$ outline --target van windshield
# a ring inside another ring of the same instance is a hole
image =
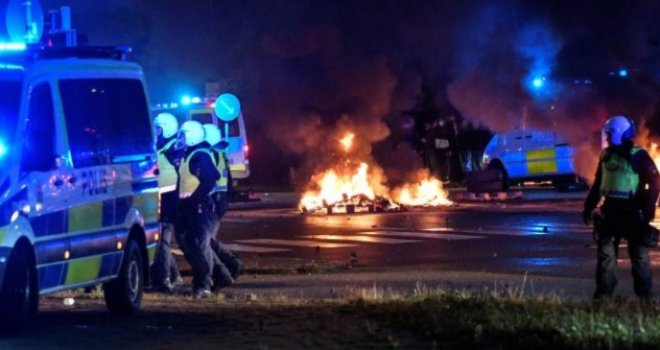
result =
[[[213,115],[210,113],[195,113],[191,115],[191,119],[199,122],[203,124],[212,123],[213,123]]]
[[[4,176],[6,167],[4,166],[8,161],[9,155],[16,152],[11,149],[17,129],[17,124],[21,98],[21,91],[22,83],[19,81],[0,81],[0,170],[0,175]]]
[[[142,82],[136,79],[66,79],[59,82],[74,167],[81,167],[108,164],[121,159],[128,159],[132,156],[140,156],[152,153],[154,145],[149,110],[147,105]]]

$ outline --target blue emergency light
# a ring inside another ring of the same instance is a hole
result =
[[[186,105],[188,105],[192,103],[192,98],[190,96],[186,95],[181,98],[181,104]]]
[[[4,158],[5,157],[7,153],[7,149],[4,143],[4,141],[0,140],[0,159]]]
[[[543,77],[537,77],[532,80],[532,84],[533,88],[537,89],[541,89],[544,85],[545,81],[545,78]]]
[[[628,76],[628,72],[627,69],[621,69],[618,71],[618,75],[621,77],[626,77]]]
[[[28,46],[24,43],[10,42],[0,42],[0,52],[16,52],[25,51],[27,47]]]

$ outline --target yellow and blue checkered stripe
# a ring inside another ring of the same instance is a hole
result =
[[[158,218],[158,195],[154,192],[89,203],[30,219],[34,233],[38,239],[35,245],[41,290],[46,290],[63,286],[71,286],[115,275],[119,270],[123,253],[123,249],[128,237],[128,233],[124,225],[124,221],[130,209],[135,208],[140,211],[145,221],[145,230],[147,234],[147,247],[151,263],[155,254],[157,240],[155,234],[159,231]],[[53,239],[47,238],[53,235]]]
[[[552,173],[556,173],[558,169],[557,168],[556,154],[554,148],[545,149],[531,150],[526,152],[526,161],[528,173],[530,175],[534,175]]]

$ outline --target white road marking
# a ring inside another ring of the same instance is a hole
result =
[[[221,223],[225,222],[238,223],[251,223],[255,221],[254,219],[237,217],[228,217],[226,216],[221,219]]]
[[[519,230],[515,230],[509,227],[494,228],[490,227],[468,228],[458,228],[436,227],[426,229],[423,231],[461,233],[476,234],[499,235],[525,236],[532,235],[543,235],[548,234],[552,231],[545,232],[541,229],[542,230],[525,230],[527,231]]]
[[[551,224],[519,225],[486,225],[479,227],[427,227],[416,227],[412,228],[408,227],[379,227],[376,229],[391,231],[429,232],[450,232],[474,234],[488,234],[511,235],[519,236],[532,235],[541,235],[553,233],[592,233],[592,227],[588,227],[580,224],[570,224],[559,224],[561,225]]]
[[[226,244],[225,246],[228,250],[238,252],[264,253],[268,253],[281,252],[290,251],[291,249],[280,248],[264,247],[252,246],[232,243],[230,244]]]
[[[184,255],[182,251],[180,249],[172,248],[171,251],[172,254],[175,255],[183,256]]]
[[[325,248],[335,248],[352,247],[356,244],[344,243],[333,243],[321,242],[305,240],[297,240],[275,239],[248,239],[246,240],[236,240],[236,242],[251,244],[268,245],[277,245],[290,246],[307,247],[316,248],[314,247]]]
[[[359,234],[370,235],[382,235],[393,236],[410,237],[427,238],[434,239],[455,240],[478,239],[484,239],[484,236],[473,236],[453,234],[434,233],[422,232],[398,231],[369,231],[365,232],[359,232]]]
[[[396,239],[390,238],[374,237],[355,235],[312,235],[308,236],[301,236],[307,238],[323,240],[346,241],[354,241],[368,243],[393,244],[412,243],[419,242],[419,240],[414,240]]]

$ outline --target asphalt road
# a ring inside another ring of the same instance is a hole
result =
[[[470,274],[481,281],[486,281],[494,275],[529,276],[544,278],[558,278],[588,281],[588,295],[592,286],[596,253],[590,229],[581,222],[580,215],[584,193],[560,194],[553,191],[534,191],[533,200],[471,201],[448,207],[411,209],[403,212],[342,214],[327,215],[323,213],[302,214],[295,209],[295,196],[281,195],[274,201],[273,196],[260,204],[268,209],[259,209],[259,203],[253,203],[251,208],[236,207],[227,214],[222,223],[220,239],[242,257],[258,258],[275,257],[311,260],[349,267],[355,271],[390,271],[389,277],[397,273],[408,274],[445,274],[442,280],[451,280],[457,276]],[[622,285],[629,284],[630,267],[624,243],[621,249],[619,276]],[[660,254],[653,250],[652,255],[655,276],[660,272]],[[280,209],[273,209],[275,203],[279,203]]]

